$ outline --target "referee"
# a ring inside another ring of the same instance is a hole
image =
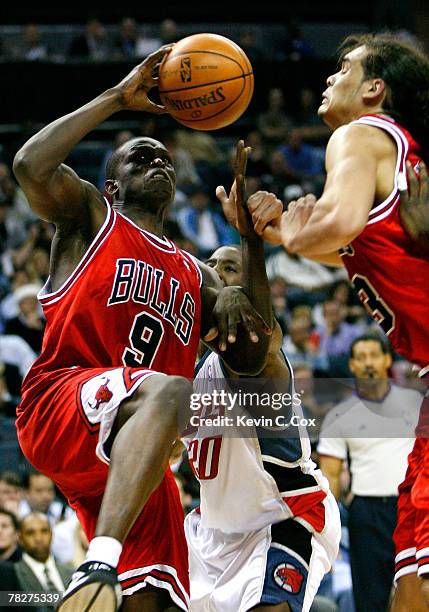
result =
[[[351,477],[351,490],[353,498],[349,508],[348,526],[350,541],[350,558],[356,612],[383,612],[387,611],[394,573],[394,553],[393,534],[396,524],[398,486],[404,478],[407,464],[407,457],[412,448],[414,427],[417,423],[422,396],[417,391],[395,387],[389,380],[389,369],[392,363],[392,357],[382,338],[375,334],[367,334],[356,338],[351,345],[349,366],[355,377],[355,390],[352,395],[330,411],[324,420],[317,449],[320,457],[320,468],[329,481],[331,489],[338,501],[341,495],[340,478],[344,462],[348,460]]]

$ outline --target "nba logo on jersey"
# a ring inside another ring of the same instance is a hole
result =
[[[282,563],[274,569],[273,576],[274,580],[278,586],[287,591],[294,594],[299,594],[304,577],[298,569],[293,565],[289,563]]]

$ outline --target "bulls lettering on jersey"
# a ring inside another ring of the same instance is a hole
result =
[[[406,173],[405,161],[409,160],[414,167],[421,159],[419,146],[408,132],[391,118],[384,115],[365,115],[352,123],[367,125],[386,131],[396,143],[398,151],[393,189],[388,198],[380,203],[375,203],[369,214],[367,225],[360,235],[349,245],[340,252],[352,283],[366,309],[380,325],[389,338],[395,350],[408,360],[420,366],[423,372],[429,370],[429,329],[427,324],[429,296],[429,260],[405,231],[400,221],[399,212],[400,199],[398,185],[398,173]]]
[[[189,254],[179,249],[170,241],[143,230],[126,217],[108,207],[105,222],[74,272],[58,290],[48,293],[49,282],[39,296],[46,318],[46,327],[42,351],[26,379],[24,387],[24,401],[29,391],[49,383],[50,372],[66,368],[110,367],[125,366],[150,368],[163,373],[192,377],[200,331],[200,296],[201,274],[196,263]]]

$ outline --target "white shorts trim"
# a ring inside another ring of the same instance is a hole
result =
[[[129,368],[122,367],[114,369],[107,369],[101,373],[90,378],[82,384],[80,391],[80,401],[85,417],[91,427],[99,424],[98,442],[96,449],[96,456],[105,463],[109,464],[110,460],[105,451],[104,446],[110,435],[113,424],[120,406],[123,401],[131,397],[143,382],[153,375],[166,375],[164,374],[146,369],[133,370],[130,375],[129,385],[125,384],[124,371],[130,372]],[[104,391],[101,395],[100,390]]]
[[[183,610],[187,611],[189,607],[189,597],[178,577],[176,569],[172,566],[161,564],[155,564],[153,565],[126,571],[119,575],[118,579],[120,583],[135,577],[142,576],[142,581],[122,590],[123,596],[129,596],[144,589],[147,584],[160,588],[167,589],[173,602]],[[177,595],[172,586],[168,580],[163,580],[149,574],[153,570],[158,570],[163,572],[169,574],[183,596],[186,603]]]

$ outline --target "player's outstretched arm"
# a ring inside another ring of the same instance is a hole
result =
[[[322,196],[316,201],[310,202],[304,199],[289,204],[288,211],[282,214],[281,227],[282,243],[287,251],[309,257],[319,254],[331,253],[347,245],[363,231],[368,219],[368,214],[374,201],[376,186],[379,149],[378,133],[373,127],[349,125],[336,130],[332,136],[328,145],[326,159],[327,179]]]
[[[171,45],[167,45],[149,56],[118,84],[79,109],[51,123],[31,138],[16,154],[14,162],[14,172],[27,197],[32,208],[41,218],[58,224],[74,222],[85,224],[88,219],[88,211],[98,210],[95,215],[95,226],[104,220],[105,212],[101,194],[90,184],[80,179],[74,171],[63,163],[73,148],[87,134],[114,113],[123,110],[135,110],[159,113],[164,112],[164,108],[152,102],[147,94],[157,83],[154,73],[165,55],[171,50]]]
[[[242,279],[243,291],[236,287],[228,287],[222,290],[213,309],[213,314],[217,322],[204,338],[206,342],[211,342],[210,347],[221,352],[223,361],[234,371],[241,374],[256,375],[263,369],[267,358],[273,321],[268,280],[266,275],[263,242],[254,230],[250,215],[245,204],[245,190],[244,179],[247,160],[248,149],[241,140],[237,146],[237,153],[234,167],[235,173],[235,180],[229,196],[222,187],[217,189],[217,194],[227,218],[240,232],[242,247]],[[208,267],[208,273],[213,274],[213,270]]]

